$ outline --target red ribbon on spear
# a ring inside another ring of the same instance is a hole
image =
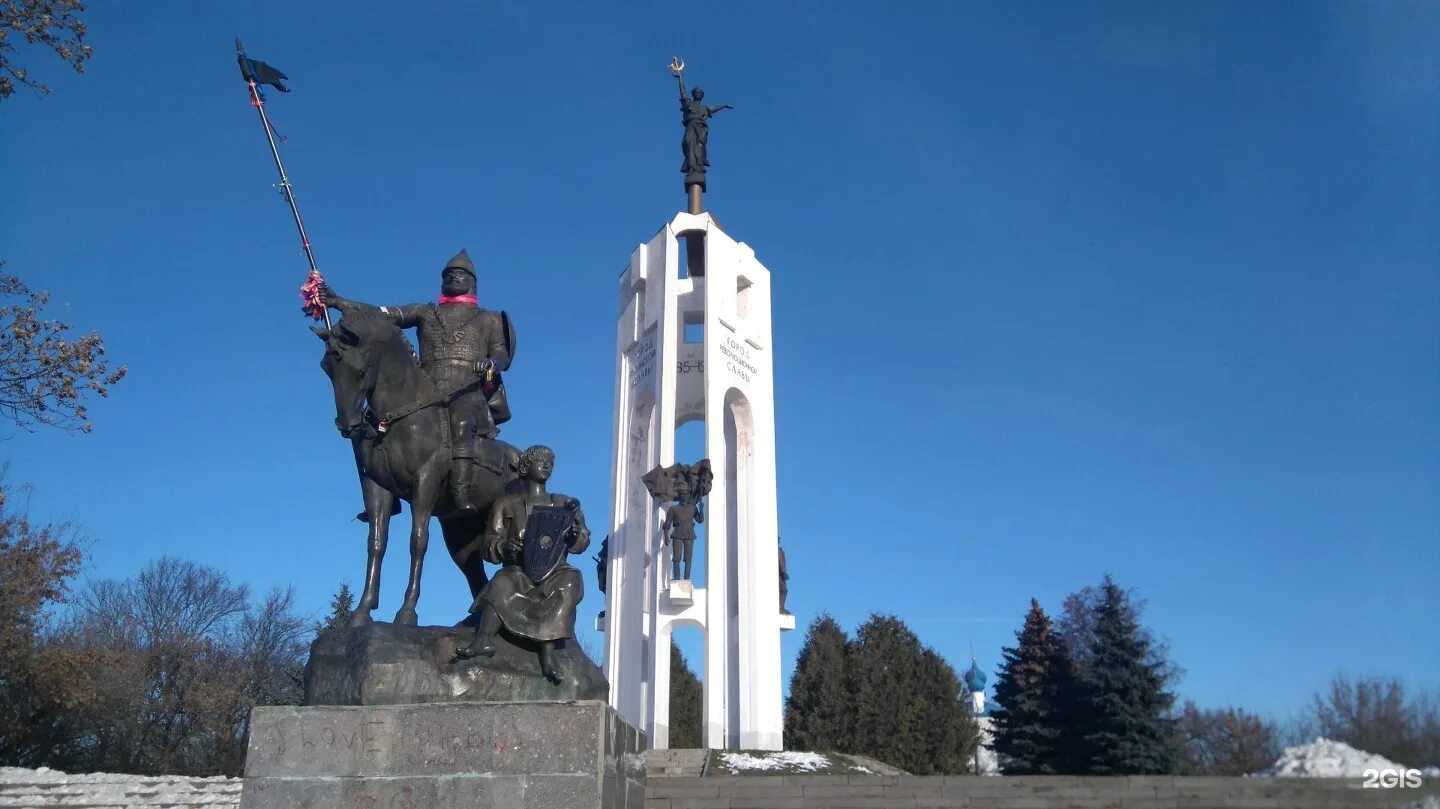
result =
[[[331,325],[328,309],[321,300],[320,291],[325,282],[318,268],[295,198],[293,188],[288,178],[278,150],[277,135],[265,111],[265,99],[259,88],[260,84],[270,85],[282,92],[289,92],[282,82],[289,78],[282,72],[267,63],[247,58],[241,41],[236,38],[237,58],[242,75],[247,82],[251,104],[257,110],[280,178],[278,187],[288,202],[310,267],[310,272],[300,290],[303,311],[312,318],[325,321],[328,329]]]

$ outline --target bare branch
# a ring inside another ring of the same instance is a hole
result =
[[[0,414],[22,428],[50,426],[69,431],[89,432],[92,428],[84,402],[89,396],[108,398],[110,388],[127,374],[124,366],[112,371],[106,358],[102,337],[94,333],[75,339],[68,334],[74,327],[64,322],[41,319],[40,312],[49,301],[49,293],[33,291],[16,276],[0,276]],[[0,0],[1,6],[15,0]]]
[[[86,9],[83,0],[0,0],[0,101],[12,95],[17,85],[31,88],[39,95],[48,94],[52,89],[31,78],[29,71],[14,62],[17,55],[16,41],[22,38],[27,45],[48,48],[79,73],[84,73],[86,60],[92,56],[92,49],[84,43],[86,25],[80,18]]]

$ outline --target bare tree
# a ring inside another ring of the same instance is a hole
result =
[[[111,372],[100,335],[94,333],[75,339],[68,334],[73,327],[64,322],[41,319],[40,312],[50,300],[48,292],[32,290],[17,277],[0,275],[0,413],[21,427],[41,425],[88,432],[91,428],[83,401],[87,395],[108,397],[108,388],[121,380],[127,371],[123,366]],[[81,17],[85,10],[84,0],[0,0],[0,101],[10,97],[19,83],[44,96],[51,89],[31,78],[29,70],[16,63],[18,43],[48,48],[82,74],[93,50],[83,42],[87,28]]]
[[[1410,706],[1413,751],[1411,765],[1417,767],[1440,767],[1440,697],[1432,692],[1419,695],[1412,699]]]
[[[1418,767],[1440,763],[1440,706],[1433,695],[1423,694],[1408,700],[1403,683],[1394,677],[1369,677],[1352,680],[1341,674],[1331,682],[1328,692],[1314,695],[1311,723],[1318,734],[1344,742],[1359,749],[1378,754],[1404,765]]]
[[[308,650],[306,622],[295,613],[293,590],[271,590],[258,606],[248,609],[241,624],[237,647],[240,657],[247,666],[245,694],[250,705],[297,704],[302,680],[303,660]]]
[[[85,652],[92,665],[86,677],[101,699],[85,716],[84,752],[78,764],[88,768],[137,773],[239,774],[251,708],[257,704],[299,702],[303,658],[309,627],[294,611],[290,592],[272,592],[258,604],[252,603],[246,586],[232,583],[223,573],[177,559],[163,558],[146,567],[134,580],[97,582],[82,596],[66,641]]]
[[[22,39],[25,44],[47,47],[81,74],[85,71],[85,62],[92,54],[91,48],[84,43],[86,25],[80,18],[86,8],[82,0],[0,0],[0,101],[12,95],[16,84],[30,87],[42,95],[50,92],[50,88],[31,79],[29,71],[16,63],[17,45]]]
[[[70,337],[72,327],[67,323],[42,318],[41,311],[49,301],[49,293],[32,291],[16,276],[0,276],[0,414],[22,427],[41,425],[88,432],[92,429],[83,402],[88,395],[108,397],[109,388],[124,378],[126,367],[110,370],[102,338],[94,332],[78,338]],[[13,3],[17,0],[0,0],[0,4]]]
[[[1204,710],[1187,701],[1175,725],[1181,741],[1181,773],[1188,775],[1218,775],[1237,776],[1256,772],[1272,764],[1280,755],[1279,731],[1273,723],[1237,708]]]

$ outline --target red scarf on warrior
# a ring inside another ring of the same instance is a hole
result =
[[[452,296],[441,294],[438,300],[438,304],[461,303],[473,305],[478,305],[477,297],[473,294],[465,294]]]

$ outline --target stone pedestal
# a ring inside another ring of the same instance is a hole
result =
[[[450,627],[407,627],[384,622],[362,627],[345,627],[328,630],[313,643],[305,672],[305,705],[394,705],[454,701],[499,702],[538,700],[605,700],[609,691],[602,670],[570,639],[554,652],[565,673],[560,682],[551,684],[540,672],[537,644],[501,632],[496,639],[496,655],[456,661],[455,649],[472,641],[474,629]]]
[[[643,809],[644,803],[644,735],[601,701],[555,702],[460,703],[372,706],[257,707],[253,712],[241,809],[363,809],[389,807],[412,809]]]
[[[681,606],[688,606],[694,604],[694,589],[692,580],[675,580],[670,583],[667,593],[669,600],[673,604]]]

